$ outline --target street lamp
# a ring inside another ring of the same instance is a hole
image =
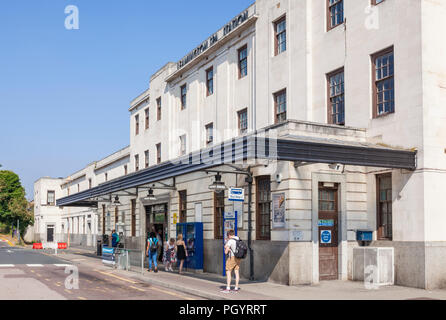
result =
[[[112,203],[116,206],[122,205],[121,204],[120,200],[119,202],[119,198],[118,194],[115,198],[114,202]]]
[[[209,189],[214,191],[217,192],[221,192],[227,189],[224,182],[221,181],[221,175],[220,173],[216,173],[218,174],[215,176],[215,180],[209,187]]]
[[[155,201],[158,199],[154,196],[153,191],[153,189],[149,189],[149,191],[147,197],[143,198],[146,200],[151,201]]]

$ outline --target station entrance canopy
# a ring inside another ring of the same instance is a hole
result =
[[[109,196],[116,193],[140,187],[186,174],[213,168],[227,164],[238,164],[257,160],[278,161],[289,161],[299,163],[318,163],[352,165],[359,166],[414,170],[416,169],[416,151],[397,149],[372,144],[356,142],[335,141],[328,139],[317,139],[306,137],[267,138],[256,135],[252,135],[233,139],[170,161],[121,177],[92,188],[57,200],[56,205],[62,207],[97,207],[101,197]]]

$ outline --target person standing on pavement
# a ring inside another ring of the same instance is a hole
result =
[[[165,270],[173,272],[172,266],[175,261],[176,249],[175,243],[175,239],[173,238],[171,238],[169,242],[166,242],[165,254],[164,255]]]
[[[184,261],[187,257],[187,249],[185,243],[184,243],[182,234],[179,234],[177,238],[176,246],[177,248],[177,259],[180,263],[179,272],[180,275],[182,273],[182,269],[183,267]]]
[[[151,272],[152,270],[152,261],[154,265],[154,273],[158,272],[157,263],[157,257],[158,249],[159,245],[160,245],[155,232],[151,232],[148,239],[147,244],[146,256],[148,257],[149,266],[148,271]]]
[[[116,230],[113,230],[112,233],[112,246],[113,248],[117,248],[119,241],[119,236],[116,232]]]
[[[227,234],[228,238],[229,238],[224,247],[225,251],[226,259],[226,269],[227,285],[225,289],[220,292],[226,293],[230,293],[231,289],[232,271],[234,271],[236,279],[235,284],[234,292],[239,292],[239,283],[240,277],[239,273],[241,260],[235,257],[234,252],[236,251],[237,241],[240,240],[235,234],[234,230],[230,230]]]

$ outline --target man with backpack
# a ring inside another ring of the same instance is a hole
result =
[[[155,232],[151,232],[149,236],[148,242],[147,245],[146,256],[148,257],[149,265],[148,271],[151,272],[152,270],[152,262],[153,260],[154,268],[154,273],[158,272],[157,263],[157,256],[159,244],[159,240],[158,240],[156,235]]]
[[[227,232],[227,235],[229,239],[225,245],[225,253],[227,257],[226,262],[226,270],[227,284],[226,289],[220,292],[226,293],[230,293],[231,289],[232,271],[234,271],[236,279],[236,283],[233,292],[239,292],[239,283],[240,277],[239,273],[241,260],[246,257],[247,247],[241,239],[235,235],[234,229]]]

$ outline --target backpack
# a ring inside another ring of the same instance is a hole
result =
[[[240,259],[245,259],[247,255],[248,248],[246,244],[246,243],[239,239],[239,240],[234,239],[236,242],[236,248],[234,253],[233,251],[235,258]]]
[[[150,250],[152,253],[157,251],[158,247],[158,239],[151,239],[153,238],[149,239],[150,246]]]

